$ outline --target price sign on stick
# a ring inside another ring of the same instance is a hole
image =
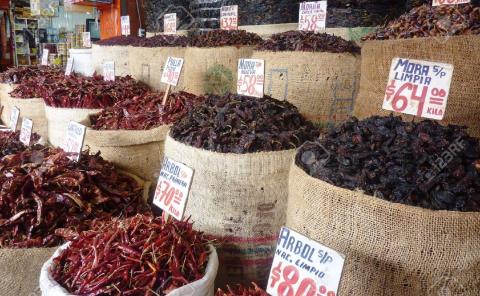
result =
[[[46,66],[48,66],[48,64],[49,50],[47,49],[43,49],[43,52],[41,61],[41,65]]]
[[[73,121],[70,121],[67,127],[66,136],[62,149],[66,152],[74,154],[68,157],[72,160],[77,161],[79,160],[85,137],[86,127],[83,125]]]
[[[168,58],[165,64],[161,79],[161,82],[173,86],[177,86],[181,73],[184,61],[182,58],[168,57]]]
[[[432,6],[450,5],[466,4],[471,2],[471,0],[433,0],[432,2]]]
[[[31,137],[33,126],[33,122],[31,119],[23,117],[20,135],[20,141],[27,146],[29,146],[30,145]]]
[[[176,13],[171,13],[169,14],[165,14],[164,17],[164,33],[167,34],[176,34],[177,22],[177,17]]]
[[[107,61],[109,62],[104,62],[103,67],[103,72],[104,80],[107,81],[115,81],[115,62],[113,61]]]
[[[16,131],[16,129],[20,113],[20,111],[17,107],[13,106],[11,109],[10,120],[10,128],[12,131]]]
[[[240,59],[238,65],[237,94],[255,97],[262,98],[264,94],[265,68],[264,60],[256,59]]]
[[[128,15],[124,16],[121,16],[121,29],[122,35],[126,36],[130,35],[130,19]]]
[[[331,296],[336,296],[341,278],[345,259],[345,256],[306,237],[294,231],[284,227],[281,230],[268,282],[267,293],[274,296],[294,295]]]
[[[327,1],[318,1],[314,2],[304,2],[300,3],[299,18],[299,30],[304,31],[311,31],[315,32],[325,30],[326,25],[327,5]]]
[[[171,159],[165,157],[163,162],[154,197],[153,204],[159,207],[177,220],[182,220],[188,196],[193,175],[193,169],[183,164]]]
[[[238,5],[234,5],[230,6],[222,6],[220,10],[220,25],[222,30],[237,30],[238,28]]]
[[[72,57],[71,57],[67,59],[67,62],[65,71],[65,75],[68,76],[72,73],[73,69],[74,62],[74,58]]]
[[[430,119],[442,120],[445,114],[453,72],[453,65],[449,64],[418,60],[399,58],[393,58],[383,103],[383,109]]]
[[[82,34],[83,46],[86,48],[90,48],[91,46],[91,37],[90,32],[83,32]]]

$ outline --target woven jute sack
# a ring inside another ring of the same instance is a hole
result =
[[[165,63],[169,57],[184,58],[186,49],[181,47],[156,47],[152,48],[136,47],[129,47],[128,51],[129,69],[130,74],[134,78],[145,83],[156,90],[165,90],[168,84],[161,83],[161,79]],[[181,91],[185,89],[183,75],[184,77],[183,70],[176,88],[173,86],[173,90]]]
[[[454,124],[467,126],[471,135],[480,137],[480,123],[477,112],[480,108],[480,84],[478,80],[478,70],[480,66],[480,36],[454,36],[446,38],[420,38],[400,40],[368,41],[362,46],[362,57],[360,90],[355,104],[354,115],[362,119],[374,115],[386,115],[392,112],[382,109],[392,59],[396,57],[407,58],[448,63],[454,66],[453,75],[444,119],[439,123],[446,124]],[[401,115],[406,120],[412,120],[414,116],[408,115]],[[422,119],[417,117],[416,121]]]
[[[9,124],[10,112],[7,111],[7,105],[6,107],[7,102],[7,98],[11,97],[10,96],[9,93],[14,90],[15,86],[16,85],[4,83],[0,83],[0,108],[3,108],[0,118],[2,122],[3,123],[8,125]]]
[[[301,168],[293,165],[290,171],[287,219],[287,226],[345,255],[346,259],[338,295],[401,296],[436,295],[453,295],[472,296],[480,294],[480,213],[467,213],[429,210],[390,202],[366,195],[359,191],[353,191],[337,187],[307,175]]]
[[[192,47],[187,47],[185,54],[184,77],[184,83],[186,91],[197,95],[206,94],[206,83],[210,83],[212,81],[206,81],[206,75],[209,70],[218,65],[223,66],[228,73],[232,77],[232,81],[228,82],[230,85],[230,92],[236,92],[236,85],[238,64],[238,60],[242,58],[250,58],[253,52],[253,47],[249,46],[239,47],[228,46],[226,47],[204,48]]]
[[[4,107],[3,112],[7,112],[5,113],[8,114],[7,125],[9,125],[9,118],[11,113],[12,107],[16,107],[20,110],[20,114],[17,125],[17,129],[21,128],[22,121],[24,117],[31,119],[33,122],[33,132],[39,134],[43,139],[48,140],[48,134],[47,121],[45,113],[45,106],[44,102],[42,98],[28,98],[24,99],[20,98],[14,98],[9,95],[7,95],[3,101],[4,103]]]
[[[97,74],[103,75],[103,66],[104,62],[114,61],[115,65],[115,76],[125,76],[130,74],[129,63],[128,55],[130,46],[102,46],[93,44],[92,47],[92,60],[94,69]]]
[[[287,51],[283,52],[261,51],[253,51],[252,58],[265,60],[265,81],[264,92],[276,99],[288,101],[297,107],[302,115],[314,122],[321,124],[334,123],[346,119],[353,112],[354,98],[357,92],[360,79],[360,66],[361,62],[360,55],[348,53],[308,52]]]
[[[218,153],[192,147],[179,142],[167,136],[165,147],[165,156],[185,164],[194,170],[193,178],[185,212],[185,217],[191,217],[196,229],[202,231],[216,239],[219,244],[218,251],[220,263],[216,286],[224,286],[228,283],[237,282],[248,284],[254,281],[260,284],[266,284],[274,253],[279,230],[284,225],[287,199],[287,184],[289,165],[295,150],[246,154]]]
[[[66,108],[56,108],[48,106],[45,106],[45,112],[48,124],[48,140],[51,145],[55,147],[60,147],[63,145],[67,130],[68,125],[70,121],[77,122],[90,127],[90,115],[92,115],[100,112],[102,109],[88,109]]]
[[[95,130],[88,128],[86,134],[85,141],[85,145],[90,147],[91,152],[100,151],[103,158],[112,162],[118,167],[131,172],[145,179],[153,182],[157,179],[160,171],[163,158],[164,142],[170,126],[161,126],[156,128],[148,130]]]

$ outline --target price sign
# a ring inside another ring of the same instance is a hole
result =
[[[433,0],[432,2],[432,6],[450,5],[466,4],[471,2],[471,0]]]
[[[75,58],[71,57],[67,59],[67,63],[65,71],[65,75],[68,76],[72,73],[73,69],[74,59]]]
[[[220,10],[220,25],[222,30],[237,30],[238,28],[238,5],[234,5],[230,6],[222,6]]]
[[[166,61],[163,73],[162,72],[161,82],[164,83],[174,86],[176,86],[178,83],[182,69],[184,61],[182,58],[168,57],[167,61]]]
[[[46,66],[48,66],[49,50],[47,49],[43,49],[43,52],[41,61],[41,65]]]
[[[181,163],[165,157],[163,162],[154,197],[153,204],[159,207],[178,220],[182,221],[193,175],[193,169]]]
[[[167,34],[176,34],[177,22],[177,17],[176,13],[171,13],[169,14],[165,14],[164,17],[164,33]]]
[[[115,62],[113,61],[107,61],[109,62],[104,62],[103,67],[103,72],[104,80],[107,81],[115,81]]]
[[[304,31],[310,31],[317,32],[325,29],[326,25],[327,5],[327,1],[318,1],[314,2],[304,2],[300,3],[299,18],[299,30]]]
[[[393,58],[390,70],[389,78],[385,93],[383,105],[383,109],[430,119],[442,120],[445,114],[451,81],[453,73],[453,65],[449,64],[418,60],[399,58]]]
[[[33,126],[33,122],[31,119],[23,117],[20,135],[20,141],[27,146],[30,145],[31,137]]]
[[[129,15],[125,15],[127,16],[121,16],[121,29],[122,35],[128,36],[129,34],[130,36],[130,20]]]
[[[264,60],[256,59],[240,59],[238,66],[237,93],[243,95],[255,97],[262,98],[264,94],[265,68]]]
[[[336,296],[344,266],[345,256],[337,252],[303,236],[290,229],[284,227],[281,230],[268,282],[267,293],[274,296],[294,295],[311,296]]]
[[[10,128],[12,131],[16,131],[16,129],[20,113],[20,111],[17,107],[13,106],[11,109],[10,120]]]
[[[83,47],[84,46],[86,48],[90,48],[91,46],[91,37],[90,32],[82,32]]]
[[[83,125],[73,121],[70,121],[67,127],[67,132],[66,137],[64,143],[62,147],[63,150],[68,153],[73,153],[69,157],[71,160],[78,161],[80,157],[81,151],[83,147],[84,138],[85,138],[86,127]]]

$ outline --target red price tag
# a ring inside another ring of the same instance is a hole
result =
[[[300,4],[299,19],[299,30],[304,31],[311,31],[315,32],[320,31],[325,29],[326,23],[327,1],[319,1],[315,2],[304,2]]]
[[[240,59],[238,66],[237,93],[243,95],[262,98],[264,95],[264,77],[265,67],[264,60],[254,59]]]
[[[450,5],[466,4],[471,2],[471,0],[433,0],[432,2],[432,6]]]
[[[231,6],[225,6],[221,7],[220,12],[220,23],[221,29],[226,30],[237,30],[238,28],[238,5],[235,5]]]
[[[383,105],[383,109],[431,119],[442,120],[445,114],[450,86],[453,72],[453,65],[426,61],[408,59],[394,58],[390,69],[389,80],[385,91],[385,95]]]

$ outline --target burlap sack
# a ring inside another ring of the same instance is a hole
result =
[[[346,119],[353,112],[354,99],[360,79],[360,55],[348,53],[306,52],[286,51],[287,52],[253,51],[252,58],[265,60],[265,82],[264,93],[280,100],[286,100],[295,105],[306,118],[314,122],[322,124],[333,123]]]
[[[92,44],[92,60],[94,69],[97,74],[103,75],[103,63],[111,61],[115,62],[115,76],[125,76],[130,74],[128,54],[130,46],[103,46]]]
[[[253,280],[261,285],[266,284],[272,261],[279,229],[285,224],[285,214],[287,198],[287,182],[289,165],[295,150],[276,152],[246,154],[218,153],[195,148],[178,142],[167,135],[165,146],[165,156],[185,164],[195,170],[186,207],[185,217],[191,216],[195,228],[215,237],[221,245],[217,249],[220,261],[219,274],[216,281],[217,286],[223,286],[228,283],[242,282],[249,285]]]
[[[8,114],[8,118],[6,122],[7,127],[10,123],[10,116],[12,107],[16,107],[20,110],[20,114],[19,119],[17,125],[17,129],[21,128],[23,118],[25,117],[31,119],[33,122],[33,132],[37,133],[46,141],[48,137],[47,121],[45,113],[45,106],[44,102],[42,98],[27,98],[29,99],[14,98],[9,95],[7,95],[3,101],[4,103],[4,107],[3,112],[7,112],[5,113]]]
[[[48,106],[45,106],[45,112],[48,124],[48,139],[50,144],[55,147],[60,147],[63,145],[66,134],[67,128],[70,121],[74,121],[85,125],[90,127],[90,115],[96,114],[102,110],[100,109],[87,109],[65,108],[56,108]]]
[[[153,48],[133,47],[129,47],[128,53],[130,75],[134,78],[145,83],[156,90],[165,90],[168,84],[161,83],[161,78],[164,68],[165,63],[168,57],[184,58],[186,49],[181,47],[157,47]],[[182,71],[179,81],[176,87],[173,87],[172,90],[181,91],[185,89],[184,80],[184,71]]]
[[[10,97],[9,93],[14,90],[15,85],[14,84],[0,83],[0,108],[3,108],[0,117],[2,123],[8,126],[10,121],[10,112],[7,111],[6,100]]]
[[[345,255],[346,259],[338,295],[401,296],[436,295],[480,295],[480,213],[466,213],[442,211],[434,211],[393,203],[357,192],[339,188],[310,176],[294,164],[290,170],[287,226]]]
[[[163,158],[164,142],[170,126],[162,126],[149,130],[95,130],[88,128],[86,133],[85,142],[85,146],[89,146],[92,152],[100,151],[103,158],[112,162],[118,167],[131,172],[149,181],[156,182],[160,171]]]
[[[446,112],[441,124],[455,124],[468,126],[471,134],[475,136],[480,136],[480,123],[477,112],[480,108],[480,85],[478,81],[478,70],[480,66],[480,36],[454,36],[446,38],[420,38],[400,40],[374,41],[367,41],[362,48],[362,58],[360,91],[355,104],[354,115],[360,118],[364,118],[374,115],[388,115],[391,111],[382,110],[383,101],[391,64],[393,58],[398,57],[434,61],[453,64],[454,68]],[[412,120],[414,116],[404,115],[404,120]]]
[[[238,64],[238,60],[242,58],[250,58],[253,52],[253,47],[247,46],[238,48],[236,47],[229,46],[227,47],[203,48],[193,47],[187,47],[185,54],[184,77],[185,91],[198,95],[205,94],[206,90],[205,84],[209,83],[205,77],[207,71],[216,65],[222,65],[230,72],[232,78],[230,89],[231,92],[236,92],[236,85]]]

